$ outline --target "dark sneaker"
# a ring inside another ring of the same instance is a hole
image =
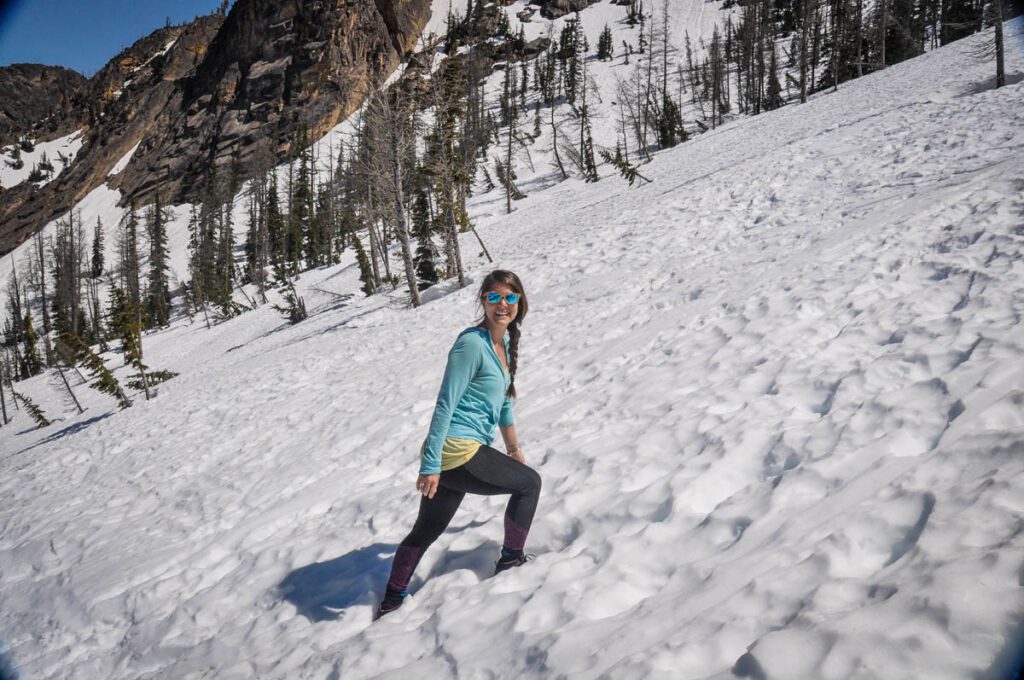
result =
[[[404,595],[396,592],[387,591],[383,599],[379,605],[376,614],[377,619],[400,608],[404,601]]]
[[[536,556],[533,554],[526,554],[524,553],[517,556],[507,557],[502,557],[496,562],[495,569],[495,575],[513,568],[521,566],[528,562],[533,560]]]

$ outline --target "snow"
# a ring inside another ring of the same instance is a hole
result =
[[[464,13],[465,5],[460,6],[453,0],[433,0],[431,7],[431,15],[424,27],[416,46],[416,50],[423,50],[432,40],[441,38],[445,35],[447,27],[447,19],[450,12]]]
[[[471,233],[462,243],[472,282],[466,290],[443,289],[414,311],[387,296],[361,297],[354,263],[306,272],[297,284],[313,315],[293,327],[267,306],[211,328],[183,319],[144,339],[148,365],[181,372],[152,401],[114,412],[110,398],[78,386],[87,413],[74,416],[45,378],[17,384],[59,422],[35,431],[23,413],[0,432],[0,633],[27,678],[659,677],[668,678],[1002,678],[1016,667],[1024,625],[1024,524],[1024,230],[1024,81],[990,90],[992,65],[974,60],[976,36],[840,87],[803,105],[732,122],[656,157],[641,169],[654,183],[631,189],[604,165],[601,182],[538,183],[507,217],[498,191],[473,196],[472,216],[496,263],[484,261]],[[527,458],[545,482],[529,546],[537,561],[490,580],[501,534],[502,498],[467,497],[451,528],[423,558],[405,608],[374,624],[370,616],[394,550],[416,516],[416,460],[450,343],[476,316],[474,285],[496,265],[521,274],[531,302],[520,357],[518,427]],[[1024,20],[1008,23],[1007,73],[1023,72]],[[117,192],[96,190],[89,205],[109,217]],[[178,207],[172,231],[180,259],[187,207]]]
[[[108,174],[108,177],[114,176],[119,174],[126,168],[134,154],[138,148],[141,141],[138,142],[121,158],[117,162],[113,167]]]
[[[80,129],[68,135],[49,141],[35,143],[33,152],[21,152],[21,158],[25,164],[19,169],[12,168],[9,164],[14,162],[13,154],[15,145],[9,145],[0,149],[0,187],[10,188],[27,180],[34,167],[42,161],[44,153],[49,162],[53,165],[54,173],[49,177],[34,184],[42,187],[62,172],[65,166],[59,159],[59,154],[63,154],[71,162],[83,145],[82,135],[84,131]]]

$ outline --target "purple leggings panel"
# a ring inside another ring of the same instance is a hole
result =
[[[410,533],[401,543],[396,553],[387,587],[391,590],[405,591],[417,565],[425,550],[445,531],[466,493],[485,495],[511,494],[504,517],[504,548],[522,551],[535,513],[541,487],[540,477],[533,469],[488,446],[482,446],[467,463],[441,473],[439,487],[433,499],[421,497],[418,517]]]

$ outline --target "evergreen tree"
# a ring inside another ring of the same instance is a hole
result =
[[[122,342],[122,351],[126,366],[131,366],[136,371],[130,378],[144,393],[147,400],[151,398],[150,388],[152,384],[147,374],[148,368],[143,362],[142,327],[142,320],[143,312],[141,306],[132,302],[125,293],[115,286],[111,291],[111,321],[115,330]],[[167,377],[173,377],[173,374],[163,373]]]
[[[125,394],[120,384],[111,372],[105,365],[101,357],[97,354],[80,338],[70,333],[63,335],[63,342],[72,349],[75,354],[80,357],[83,365],[92,375],[94,382],[89,386],[117,398],[120,408],[124,409],[129,407],[133,404]]]
[[[282,295],[285,301],[285,306],[275,305],[271,305],[275,310],[283,314],[288,321],[293,325],[302,321],[309,317],[304,300],[297,292],[291,279],[287,279],[282,290]]]
[[[269,173],[269,180],[267,192],[266,219],[267,236],[269,245],[270,261],[275,270],[280,270],[287,258],[286,241],[286,223],[280,207],[279,193],[276,173],[272,169]]]
[[[587,182],[595,182],[599,180],[599,176],[597,172],[590,126],[590,118],[587,100],[587,77],[584,63],[582,75],[582,82],[581,93],[582,103],[580,120],[581,124],[580,153],[583,175]]]
[[[24,347],[22,355],[23,364],[22,373],[23,379],[37,375],[43,371],[43,363],[38,350],[38,336],[33,325],[31,313],[26,311],[23,323],[23,337]]]
[[[439,278],[436,267],[437,250],[432,240],[433,222],[430,215],[429,196],[421,186],[416,192],[410,213],[413,235],[418,240],[414,258],[419,288],[425,290],[438,282]]]
[[[121,285],[129,300],[134,304],[140,304],[141,300],[140,275],[140,259],[138,247],[138,218],[136,208],[132,205],[122,221],[120,252],[120,271]]]
[[[11,389],[14,399],[22,404],[26,411],[39,428],[45,427],[50,425],[51,421],[47,419],[41,408],[31,399]]]
[[[131,361],[130,353],[135,343],[134,339],[135,327],[134,313],[135,307],[124,290],[117,286],[112,286],[110,292],[108,314],[108,335],[111,339],[121,341],[125,366]]]
[[[973,0],[942,0],[941,43],[943,45],[970,35],[980,28],[981,20],[980,5]]]
[[[603,159],[617,169],[624,179],[628,181],[631,187],[638,178],[646,182],[652,181],[640,174],[638,170],[638,166],[632,166],[622,157],[620,148],[616,146],[616,156],[613,156],[606,151],[602,150],[600,154]]]
[[[313,202],[312,151],[309,143],[307,129],[303,125],[297,132],[293,142],[293,153],[297,154],[297,169],[289,186],[288,221],[288,259],[292,274],[298,273],[302,268],[300,263],[304,255],[307,261],[315,260],[318,244],[312,231],[313,213],[312,206]]]
[[[169,325],[170,320],[170,294],[168,282],[167,245],[166,223],[168,217],[165,209],[162,205],[158,194],[148,214],[147,224],[150,246],[149,271],[146,301],[146,328]]]
[[[369,260],[360,239],[354,236],[353,241],[360,273],[360,280],[362,284],[361,290],[367,295],[373,295],[376,291],[375,278]]]
[[[606,24],[599,37],[597,50],[598,49],[597,55],[599,60],[605,61],[612,60],[614,53],[614,41],[610,27]]]
[[[585,57],[584,38],[578,13],[575,18],[565,21],[559,37],[559,45],[558,58],[562,66],[564,89],[567,100],[571,105],[575,105],[581,85],[581,74]]]
[[[103,227],[99,216],[97,216],[97,221],[94,230],[91,265],[90,274],[92,279],[98,279],[103,275],[104,265]]]
[[[673,99],[667,93],[663,95],[662,105],[659,113],[658,124],[659,146],[663,148],[673,147],[680,141],[686,141],[686,133],[683,127],[683,121],[678,107]]]
[[[768,110],[773,110],[779,108],[785,104],[782,95],[781,86],[778,75],[778,69],[776,51],[773,44],[769,46],[770,54],[769,77],[767,89],[767,97],[765,107]]]

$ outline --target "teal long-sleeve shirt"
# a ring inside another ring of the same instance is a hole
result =
[[[506,395],[510,379],[492,345],[488,330],[473,326],[461,332],[449,353],[443,380],[438,395],[426,442],[421,459],[420,474],[440,474],[441,452],[446,437],[468,439],[488,445],[493,441],[496,427],[514,425],[512,400]],[[504,341],[507,357],[509,341],[506,335]]]

